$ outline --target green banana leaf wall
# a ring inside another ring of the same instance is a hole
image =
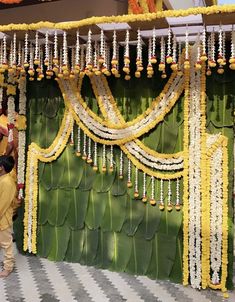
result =
[[[39,173],[39,203],[38,226],[38,255],[56,261],[70,261],[105,268],[116,271],[125,271],[132,274],[143,274],[155,279],[169,279],[174,282],[182,282],[182,211],[162,212],[156,207],[142,203],[140,199],[133,199],[134,188],[128,189],[126,185],[127,179],[120,180],[118,174],[120,150],[115,148],[115,158],[116,168],[113,173],[94,172],[91,167],[80,158],[75,156],[76,142],[76,126],[74,126],[75,146],[68,145],[58,160],[49,164],[40,164]],[[207,127],[209,133],[221,132],[229,138],[229,178],[230,182],[229,195],[229,268],[228,287],[232,288],[233,234],[233,212],[232,193],[233,171],[233,116],[235,93],[235,74],[228,70],[224,75],[217,75],[215,71],[211,77],[207,78]],[[41,82],[29,82],[28,87],[28,143],[35,142],[45,148],[51,144],[57,133],[64,111],[64,106],[59,89],[56,82],[46,80]],[[151,79],[147,79],[145,74],[141,79],[132,78],[129,82],[122,79],[109,78],[109,84],[122,114],[127,121],[132,119],[144,111],[161,91],[167,79],[162,81],[159,72]],[[141,138],[147,146],[160,152],[171,153],[182,150],[183,142],[183,95],[173,109],[157,127],[147,135]],[[82,94],[89,105],[95,112],[99,113],[89,80],[86,76],[82,88]],[[23,209],[21,209],[15,227],[18,244],[22,250],[22,217]],[[159,182],[155,182],[156,200],[159,200]],[[167,199],[167,182],[164,182],[164,198]],[[172,198],[175,199],[175,182],[172,186],[173,194]],[[148,196],[151,191],[151,186],[148,178]],[[139,187],[142,187],[142,176],[140,172]],[[125,158],[125,171],[127,168],[127,162]]]

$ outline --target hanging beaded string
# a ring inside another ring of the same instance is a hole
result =
[[[137,34],[137,49],[136,66],[136,70],[135,75],[138,79],[141,75],[141,71],[143,70],[142,57],[142,43],[140,29],[138,29]]]
[[[171,48],[171,29],[169,26],[168,30],[168,34],[167,47],[167,51],[166,62],[167,64],[171,64],[172,63]]]
[[[200,61],[201,53],[201,47],[200,40],[200,36],[198,33],[197,43],[196,41],[197,45],[197,60],[195,64],[195,68],[196,70],[200,70],[202,66],[201,63],[202,65],[201,59]]]
[[[86,48],[86,60],[85,73],[89,75],[91,70],[92,70],[92,50],[91,33],[92,33],[90,29],[89,28],[88,35],[88,36]]]
[[[147,76],[148,78],[152,78],[152,77],[154,73],[154,71],[152,65],[152,40],[153,39],[149,38],[148,43],[148,59],[147,72]]]
[[[176,59],[177,50],[177,46],[176,37],[174,34],[173,38],[172,55],[172,59],[171,68],[173,71],[177,71],[178,70],[177,57]]]
[[[8,63],[9,67],[8,65],[9,69],[8,67],[8,73],[13,73],[12,64],[12,59],[13,55],[12,52],[13,48],[13,44],[11,40],[10,46],[9,61],[9,65]]]
[[[152,42],[151,57],[150,62],[151,60],[151,64],[155,64],[157,63],[156,52],[156,33],[155,26],[153,29]]]
[[[160,197],[159,208],[162,212],[163,211],[165,207],[164,202],[164,186],[163,179],[161,179],[160,182]]]
[[[116,67],[117,71],[115,74],[116,79],[117,78],[120,78],[119,67],[119,44],[117,44],[117,63]]]
[[[87,163],[90,164],[92,163],[91,151],[92,147],[91,144],[92,142],[90,136],[88,139],[88,150]]]
[[[3,59],[3,45],[1,40],[0,45],[0,80],[1,78],[0,85],[0,114],[2,113],[2,109],[3,95],[3,89],[4,79],[4,75],[1,73],[4,73],[4,70],[2,69]]]
[[[152,175],[151,177],[151,193],[150,204],[154,206],[156,205],[155,194],[155,179]]]
[[[77,128],[77,147],[76,154],[78,157],[81,156],[81,130],[79,126]]]
[[[74,144],[74,125],[73,125],[70,137],[70,139],[69,143],[72,147]]]
[[[160,45],[160,49],[161,53],[160,56],[159,71],[163,71],[161,72],[165,73],[165,40],[163,36],[161,38]]]
[[[35,37],[35,44],[34,59],[34,63],[35,65],[39,65],[40,64],[39,59],[39,38],[38,33],[36,30]]]
[[[185,58],[184,65],[184,69],[188,69],[190,68],[189,55],[189,37],[188,30],[188,26],[186,27],[185,38]]]
[[[211,49],[211,34],[208,38],[207,43],[207,51],[208,55],[207,68],[206,75],[209,76],[211,75],[211,71],[210,66],[212,58]]]
[[[94,142],[94,155],[93,159],[94,163],[93,166],[93,170],[96,171],[98,170],[97,157],[97,142]]]
[[[223,31],[222,36],[222,52],[223,60],[222,64],[223,66],[226,65],[226,35],[225,31]]]
[[[33,63],[34,59],[33,46],[31,42],[30,44],[30,51],[29,66],[28,73],[30,77],[29,78],[30,81],[33,81],[34,79],[34,61]]]
[[[80,50],[81,48],[81,54],[80,63],[81,65],[80,72],[84,73],[82,72],[84,72],[85,62],[85,55],[84,57],[85,53],[85,46],[83,45],[82,44]]]
[[[75,51],[74,47],[72,47],[71,52],[71,64],[70,73],[69,75],[70,79],[74,79],[75,77],[75,71],[74,73],[75,69]]]
[[[128,161],[128,172],[127,179],[128,177],[127,183],[127,187],[130,188],[132,187],[131,174],[131,162],[129,158]]]
[[[68,67],[68,53],[67,38],[67,34],[64,30],[63,37],[63,52],[62,67],[63,75],[66,76],[69,74]]]
[[[95,74],[96,75],[100,75],[99,67],[98,58],[98,44],[96,40],[95,43],[94,48],[93,63],[93,71]]]
[[[103,30],[101,30],[100,39],[100,54],[99,59],[98,61],[101,66],[105,61],[104,55],[105,49],[105,39]]]
[[[200,57],[200,60],[203,62],[207,61],[206,46],[206,29],[205,24],[203,28],[202,39],[202,53]]]
[[[172,211],[173,208],[171,199],[172,195],[171,186],[171,180],[168,180],[168,200],[167,209],[169,212]]]
[[[117,68],[118,61],[117,58],[118,58],[117,53],[117,41],[116,30],[114,30],[113,33],[113,40],[112,44],[113,48],[113,53],[111,63],[112,66],[111,71],[113,75],[116,75],[118,73]]]
[[[106,167],[106,145],[103,145],[102,160],[102,172],[106,172],[107,168]]]
[[[51,47],[52,46],[48,45],[48,64],[46,72],[46,77],[47,79],[51,79],[52,75],[53,77],[52,62],[52,58],[53,60],[52,56],[52,52]]]
[[[49,62],[49,35],[48,30],[45,35],[45,52],[44,65],[47,66],[48,66]]]
[[[1,40],[0,45],[0,68],[3,68],[3,65],[2,67],[3,63],[3,40]],[[2,70],[1,72],[3,72]]]
[[[129,30],[126,30],[125,46],[124,51],[124,65],[123,70],[126,74],[125,76],[125,80],[130,80],[131,76],[130,78],[130,69],[129,64],[130,64],[129,47]]]
[[[176,183],[176,201],[175,208],[178,212],[179,211],[181,207],[180,204],[180,182],[179,178],[177,178]]]
[[[75,66],[74,71],[75,73],[79,73],[80,71],[80,45],[79,30],[77,30],[76,34],[76,38],[75,53]]]
[[[16,33],[14,33],[13,38],[12,53],[12,67],[15,71],[17,63],[16,62],[16,50],[17,52],[16,47]]]
[[[214,28],[211,34],[210,45],[211,55],[211,59],[208,63],[210,67],[214,67],[216,66],[215,57],[215,37]]]
[[[135,177],[134,192],[134,198],[138,198],[139,196],[139,190],[138,188],[139,184],[138,173],[139,175],[138,170],[138,169],[136,166],[135,171]]]
[[[146,173],[143,173],[143,189],[142,198],[142,202],[146,203],[147,202],[146,187]]]
[[[111,145],[110,148],[110,160],[109,171],[112,172],[113,172],[113,168],[114,170],[113,165],[113,145]]]
[[[218,48],[218,55],[217,62],[219,65],[218,70],[217,68],[217,73],[222,74],[224,73],[223,64],[224,59],[223,56],[223,33],[221,24],[220,23],[219,29],[218,40],[219,38],[218,45],[219,43]]]
[[[8,68],[7,59],[7,47],[6,36],[4,33],[3,40],[3,62],[2,66],[5,70],[6,69]]]
[[[26,69],[29,65],[28,60],[28,34],[26,31],[25,36],[24,51],[24,66]]]
[[[106,71],[105,69],[104,73],[106,76],[110,76],[111,75],[110,68],[110,48],[107,43],[105,43],[106,55],[105,61],[105,65]]]
[[[120,161],[119,174],[119,178],[122,179],[123,179],[123,152],[121,149],[120,154]]]
[[[38,56],[39,61],[39,65],[37,66],[36,71],[38,73],[37,76],[37,81],[41,81],[42,79],[43,77],[44,79],[43,68],[43,63],[42,61],[43,55],[40,44],[39,46],[39,58]]]
[[[85,160],[87,159],[87,138],[85,133],[83,133],[83,152],[82,159]]]
[[[106,74],[108,70],[107,69],[107,44],[104,40],[104,51],[103,53],[104,61],[101,68],[101,72],[104,74]]]
[[[60,47],[59,54],[59,62],[58,75],[56,75],[60,78],[64,77],[63,76],[62,67],[62,59],[63,61],[62,54],[63,52],[61,48]]]
[[[181,41],[179,41],[178,46],[178,75],[182,75],[181,65],[182,63],[181,55],[182,47],[181,49],[182,44],[181,46]]]
[[[229,68],[233,70],[235,70],[235,35],[234,28],[232,25],[231,40],[231,52],[229,62],[230,63]]]
[[[55,31],[54,34],[54,42],[53,57],[53,64],[58,65],[59,62],[58,57],[58,40],[57,31]]]

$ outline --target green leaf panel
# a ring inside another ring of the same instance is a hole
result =
[[[70,235],[67,252],[65,256],[65,261],[74,262],[79,262],[83,251],[84,237],[84,230],[72,230],[70,231]]]
[[[106,206],[104,215],[102,221],[101,227],[102,231],[107,231],[120,232],[122,227],[125,220],[126,214],[127,199],[127,195],[117,196],[119,197],[113,196],[110,191],[108,194],[108,200]]]
[[[153,247],[153,251],[149,267],[146,273],[150,278],[157,279],[169,279],[170,274],[172,270],[174,264],[176,253],[176,237],[174,236],[169,236],[169,235],[158,232],[155,236],[155,237],[152,241]]]
[[[52,240],[50,245],[51,247],[48,257],[49,260],[59,261],[63,261],[64,260],[67,249],[70,236],[70,232],[69,228],[65,225],[61,226],[52,228]]]
[[[125,270],[130,259],[132,248],[132,241],[131,241],[129,236],[128,236],[123,232],[119,233],[114,233],[114,253],[113,257],[112,262],[109,268],[112,270],[121,272],[125,271]]]
[[[103,268],[108,268],[110,265],[112,261],[114,253],[114,233],[112,232],[103,232],[102,229],[99,233],[99,242],[97,255],[95,260],[96,266]]]
[[[71,200],[70,201],[70,205],[67,217],[66,218],[66,224],[73,230],[82,229],[84,226],[88,205],[89,195],[89,191],[82,191],[79,189],[73,189],[70,196]]]
[[[61,181],[60,182],[60,188],[66,188],[64,189],[73,188],[77,188],[79,185],[81,181],[83,174],[83,170],[84,164],[79,157],[76,156],[73,147],[69,145],[68,144],[64,152],[65,154],[65,161],[64,163],[65,167],[63,176]]]
[[[54,240],[53,238],[55,234],[54,230],[54,226],[51,226],[51,225],[47,223],[43,225],[38,224],[37,246],[37,254],[41,256],[41,257],[45,257],[47,258],[51,250],[53,241]]]
[[[143,238],[147,240],[151,240],[155,235],[155,234],[158,230],[161,218],[161,217],[163,214],[156,205],[154,208],[150,203],[147,203],[145,206],[145,210],[142,222],[140,224],[137,231],[136,236]]]
[[[80,260],[81,264],[91,265],[93,264],[97,254],[99,237],[99,229],[91,230],[89,228],[85,227],[84,230],[84,242],[82,255]]]
[[[143,219],[145,209],[145,205],[141,202],[140,201],[129,198],[127,200],[127,205],[126,218],[123,227],[123,231],[129,236],[134,236],[140,224]]]
[[[107,193],[97,193],[96,191],[92,190],[90,192],[88,204],[87,214],[85,220],[85,222],[89,229],[96,229],[101,226],[102,221],[104,214],[107,202],[108,202],[109,194]]]
[[[79,185],[79,189],[83,191],[91,190],[93,183],[94,180],[97,172],[94,171],[90,165],[86,164],[85,163],[83,173],[81,181]]]
[[[71,198],[71,191],[57,189],[55,190],[51,190],[50,194],[51,192],[50,198],[48,201],[48,221],[51,225],[56,226],[63,226],[63,225],[68,214]]]
[[[133,236],[128,240],[132,241],[132,251],[131,255],[130,260],[125,271],[136,275],[144,275],[148,269],[151,258],[152,252],[152,242],[149,240],[141,240],[143,239],[136,237],[138,236]]]

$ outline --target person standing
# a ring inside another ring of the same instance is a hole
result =
[[[15,162],[12,156],[1,155],[0,158],[0,248],[3,249],[4,255],[3,265],[3,269],[0,273],[0,278],[6,277],[12,272],[15,262],[13,250],[12,232],[12,228],[13,220],[12,221],[14,211],[18,206],[16,195],[17,190],[15,182],[10,173],[14,167]]]

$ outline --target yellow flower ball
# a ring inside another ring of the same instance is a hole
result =
[[[92,163],[92,159],[90,157],[88,160],[87,158],[87,163],[90,164]]]
[[[119,175],[119,179],[123,180],[121,179],[123,179],[123,175]]]
[[[111,64],[113,65],[117,65],[118,64],[118,60],[116,59],[112,59]]]
[[[178,69],[178,64],[174,62],[171,64],[171,68],[174,72],[175,71]]]
[[[207,69],[206,74],[207,76],[211,76],[212,73],[210,69]]]
[[[128,74],[130,73],[130,71],[129,67],[125,66],[124,65],[123,70],[124,72]]]
[[[150,60],[150,61],[152,64],[156,64],[157,62],[157,60],[155,56],[153,56]]]
[[[158,67],[159,71],[161,71],[165,70],[165,63],[161,62],[160,64],[159,62],[159,69]]]
[[[207,61],[207,55],[206,54],[202,54],[200,57],[200,60],[204,62]]]
[[[163,203],[161,203],[159,204],[159,208],[162,212],[163,211],[165,207]]]
[[[142,77],[141,76],[141,73],[138,71],[135,72],[135,77],[138,78]]]
[[[109,169],[110,172],[113,172],[114,170],[113,166],[110,166]]]
[[[208,65],[210,65],[208,66],[212,68],[216,67],[216,62],[212,61],[214,60],[209,60]]]
[[[98,167],[97,166],[93,166],[93,170],[96,171],[98,171]]]
[[[167,207],[167,211],[170,212],[171,212],[173,208],[172,204],[168,204]]]
[[[142,202],[145,203],[147,202],[147,196],[145,196],[142,198]]]
[[[115,78],[120,78],[122,76],[118,73],[116,73],[115,76]]]
[[[124,60],[124,64],[129,64],[130,62],[130,58],[129,57],[125,57]]]
[[[134,198],[138,198],[139,197],[139,193],[140,192],[136,191],[134,193]]]
[[[223,74],[224,72],[224,71],[223,67],[219,67],[217,70],[218,75],[219,74]]]
[[[81,155],[81,152],[78,152],[77,150],[76,155],[78,157],[82,156]]]
[[[180,204],[176,204],[175,207],[176,211],[180,211],[181,207]]]
[[[235,64],[235,57],[231,57],[229,60],[229,63],[233,64],[234,62]]]
[[[40,64],[40,60],[39,59],[35,59],[34,62],[35,65],[39,65]]]
[[[129,75],[125,75],[125,80],[130,80],[131,78],[131,76]]]
[[[166,58],[166,62],[167,64],[171,64],[173,62],[173,58],[171,56],[167,56]]]
[[[105,63],[104,62],[104,58],[103,57],[99,57],[98,62],[101,64]]]
[[[95,71],[95,75],[100,76],[101,75],[101,71],[100,70],[96,70],[98,71]]]
[[[150,200],[150,204],[153,206],[157,205],[156,204],[156,200],[151,198]]]
[[[163,72],[161,76],[161,78],[165,79],[167,76],[165,72]]]
[[[223,62],[223,57],[220,56],[217,60],[217,63],[220,64]]]
[[[200,63],[196,63],[195,66],[196,71],[197,70],[201,70],[202,66]]]
[[[132,182],[130,181],[127,182],[127,187],[130,188],[132,187]]]
[[[229,67],[231,70],[235,70],[235,63],[233,63],[229,65]]]
[[[53,58],[52,62],[53,60],[53,64],[58,65],[59,63],[59,62],[58,58]]]

